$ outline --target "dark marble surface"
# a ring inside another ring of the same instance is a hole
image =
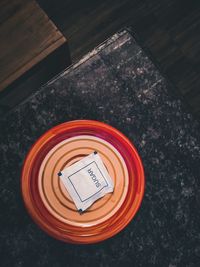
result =
[[[0,266],[49,266],[55,267],[70,266],[137,266],[160,266],[164,267],[187,266],[200,266],[200,151],[199,124],[185,110],[180,100],[172,95],[173,88],[163,77],[131,35],[123,30],[114,36],[85,57],[79,62],[58,76],[34,95],[1,120],[0,124],[1,128],[0,143],[1,154],[0,187],[0,203],[1,207],[0,224]],[[20,191],[20,174],[23,160],[31,145],[45,131],[60,123],[76,119],[93,119],[106,122],[119,129],[131,139],[137,148],[143,161],[146,175],[146,187],[144,200],[138,213],[126,229],[116,236],[104,242],[94,245],[72,245],[63,243],[48,236],[36,226],[28,215],[23,204]]]

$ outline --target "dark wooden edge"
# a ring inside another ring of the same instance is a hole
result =
[[[67,67],[71,64],[71,60],[68,43],[66,42],[49,55],[39,63],[34,66],[19,78],[10,85],[5,88],[0,94],[0,116],[5,114],[11,110],[17,105],[23,101],[27,98],[33,93],[37,91],[40,87],[51,79],[56,75]]]

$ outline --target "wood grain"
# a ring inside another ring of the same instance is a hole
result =
[[[62,45],[66,43],[66,39],[51,21],[45,13],[35,1],[15,0],[12,1],[4,0],[0,2],[0,74],[0,91],[10,84],[23,74],[45,58]]]

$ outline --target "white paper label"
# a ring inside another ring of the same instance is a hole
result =
[[[92,205],[95,201],[103,196],[108,193],[113,192],[113,182],[105,167],[101,158],[98,153],[95,152],[93,153],[60,172],[59,175],[61,179],[69,194],[73,200],[76,206],[79,211],[83,211]]]

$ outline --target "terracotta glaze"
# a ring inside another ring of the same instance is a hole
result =
[[[141,160],[133,144],[120,132],[114,128],[102,122],[87,120],[78,120],[61,124],[51,129],[38,139],[32,147],[25,160],[22,172],[21,185],[23,198],[28,211],[35,222],[45,231],[50,235],[65,242],[76,243],[94,243],[102,241],[116,234],[124,228],[135,215],[141,203],[143,197],[145,181],[143,168]],[[95,151],[99,153],[108,171],[114,182],[114,192],[108,194],[94,203],[87,211],[80,215],[75,206],[67,191],[64,187],[58,175],[58,172],[83,158]]]

